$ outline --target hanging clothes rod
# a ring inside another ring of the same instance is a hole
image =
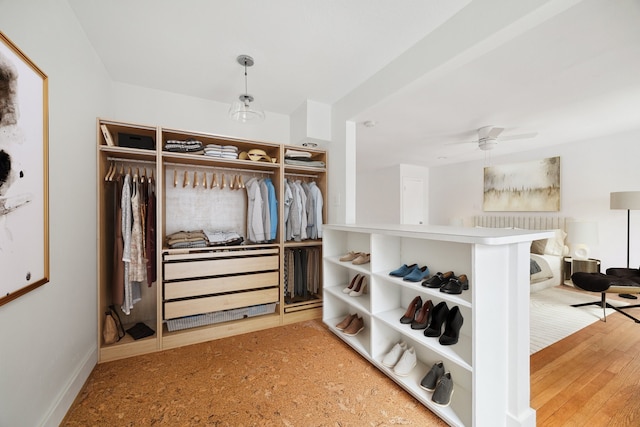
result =
[[[155,166],[156,162],[154,161],[141,160],[131,159],[125,159],[112,157],[108,157],[106,161],[110,161],[122,163],[126,163],[145,164],[151,164]]]
[[[164,165],[177,167],[183,169],[187,169],[191,170],[201,168],[212,169],[226,171],[241,172],[249,174],[267,174],[272,175],[275,173],[272,171],[265,171],[250,169],[235,168],[214,166],[198,165],[188,165],[177,163],[173,163],[165,162]]]
[[[285,177],[290,176],[303,177],[314,178],[318,178],[318,175],[305,174],[295,173],[285,173]]]

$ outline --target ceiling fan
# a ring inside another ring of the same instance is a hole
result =
[[[478,136],[476,140],[469,142],[477,143],[480,150],[486,151],[494,149],[498,144],[498,140],[503,141],[532,138],[536,136],[537,132],[505,136],[500,138],[499,137],[505,129],[505,128],[490,125],[479,128],[477,131]]]

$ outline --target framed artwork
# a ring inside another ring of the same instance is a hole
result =
[[[484,167],[484,190],[483,211],[560,211],[560,157],[550,157],[542,160],[489,167]]]
[[[0,306],[48,282],[49,278],[48,160],[48,77],[0,31]]]

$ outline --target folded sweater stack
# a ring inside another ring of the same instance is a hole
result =
[[[196,140],[186,140],[182,141],[178,140],[167,140],[165,143],[164,150],[172,152],[179,152],[195,154],[201,154],[203,151],[203,142]]]
[[[211,157],[215,157],[229,159],[238,159],[238,147],[229,145],[224,146],[215,144],[208,144],[204,149],[204,155]]]
[[[313,167],[322,168],[326,166],[325,162],[317,160],[313,160],[311,152],[299,151],[300,150],[287,149],[285,152],[285,158],[284,160],[285,164]]]

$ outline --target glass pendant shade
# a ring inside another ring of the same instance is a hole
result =
[[[252,96],[247,94],[243,94],[238,97],[238,100],[233,102],[229,110],[229,116],[235,120],[244,123],[251,121],[256,121],[263,120],[265,116],[264,112],[256,102]]]
[[[233,119],[239,122],[244,123],[251,121],[259,121],[265,118],[264,110],[255,101],[253,96],[248,94],[247,83],[247,67],[253,66],[254,62],[253,58],[247,55],[241,55],[236,58],[238,63],[244,67],[245,91],[244,93],[239,95],[238,99],[233,102],[229,110],[229,116]]]

